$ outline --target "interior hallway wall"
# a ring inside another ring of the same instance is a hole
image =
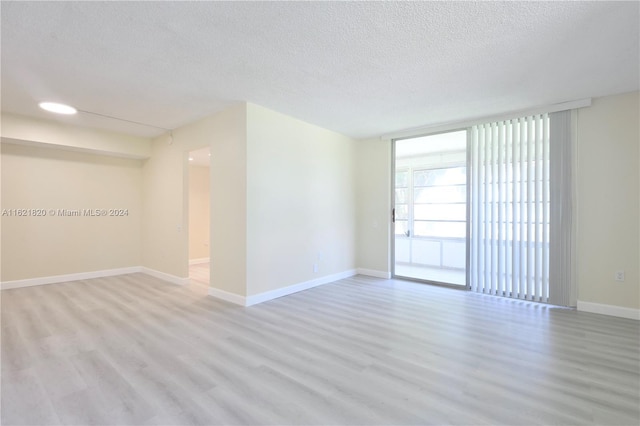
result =
[[[189,232],[189,260],[209,259],[210,218],[210,179],[209,175],[210,169],[206,166],[189,165],[189,201],[188,205],[189,213],[189,220],[188,224]]]
[[[211,151],[210,196],[210,223],[217,226],[210,226],[211,286],[225,292],[245,296],[246,289],[246,104],[239,104],[219,113],[172,131],[174,136],[164,135],[153,140],[151,158],[145,161],[143,168],[143,215],[145,219],[142,225],[142,263],[145,267],[180,278],[188,277],[189,246],[187,233],[188,217],[185,213],[188,200],[188,151],[209,146]]]

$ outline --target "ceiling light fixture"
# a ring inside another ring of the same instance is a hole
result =
[[[39,102],[39,107],[47,111],[59,114],[72,115],[77,113],[77,109],[68,105],[52,102]]]
[[[193,157],[189,157],[189,161],[194,161],[194,158]]]

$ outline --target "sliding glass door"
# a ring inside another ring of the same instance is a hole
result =
[[[466,286],[467,242],[467,131],[458,131],[422,137],[395,141],[395,166],[394,245],[394,276],[450,285]]]
[[[541,114],[476,125],[465,130],[394,141],[394,229],[394,276],[429,282],[463,286],[474,292],[574,307],[576,298],[575,281],[572,276],[573,236],[572,212],[573,206],[572,159],[574,147],[571,134],[573,114],[563,111],[550,114]]]

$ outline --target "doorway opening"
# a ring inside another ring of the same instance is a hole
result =
[[[433,283],[466,287],[467,281],[467,131],[463,130],[394,141],[394,167],[395,173],[394,196],[394,276]]]
[[[192,285],[196,287],[209,287],[210,275],[210,147],[189,151],[188,168],[188,214],[189,266],[189,277]]]

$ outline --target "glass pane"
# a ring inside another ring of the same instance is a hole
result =
[[[466,222],[448,222],[426,221],[414,221],[414,232],[415,236],[449,238],[466,238]]]
[[[414,220],[455,220],[466,221],[466,204],[416,204],[414,207]]]
[[[395,141],[395,172],[393,178],[396,183],[394,195],[396,212],[395,235],[395,275],[429,281],[461,285],[466,285],[466,247],[467,179],[466,160],[467,133],[465,130]],[[502,171],[500,185],[505,188],[512,179],[505,166],[500,166]],[[473,178],[481,181],[492,176],[487,169],[487,176],[476,172]],[[484,192],[475,196],[484,203],[485,197]],[[411,232],[410,238],[405,236],[407,230]]]
[[[396,204],[396,220],[401,219],[407,220],[408,218],[408,205],[404,204]]]
[[[466,203],[466,185],[459,185],[457,186],[443,186],[420,188],[416,188],[414,191],[414,201],[417,203]]]
[[[395,192],[395,202],[398,203],[403,204],[408,202],[408,197],[409,199],[408,193],[408,189],[404,188],[405,189],[396,189]]]
[[[398,187],[407,187],[408,185],[408,171],[399,171],[401,172],[396,172],[396,177],[395,186]]]
[[[466,167],[455,167],[455,168],[420,170],[414,172],[414,186],[429,186],[452,185],[462,185],[466,184]]]
[[[408,222],[405,220],[399,220],[401,221],[396,220],[395,225],[395,234],[398,235],[406,235],[406,232],[408,228]]]
[[[413,157],[420,155],[424,156],[437,155],[441,153],[460,152],[464,152],[467,144],[467,133],[465,129],[460,131],[451,132],[400,140],[396,140],[396,158]]]

